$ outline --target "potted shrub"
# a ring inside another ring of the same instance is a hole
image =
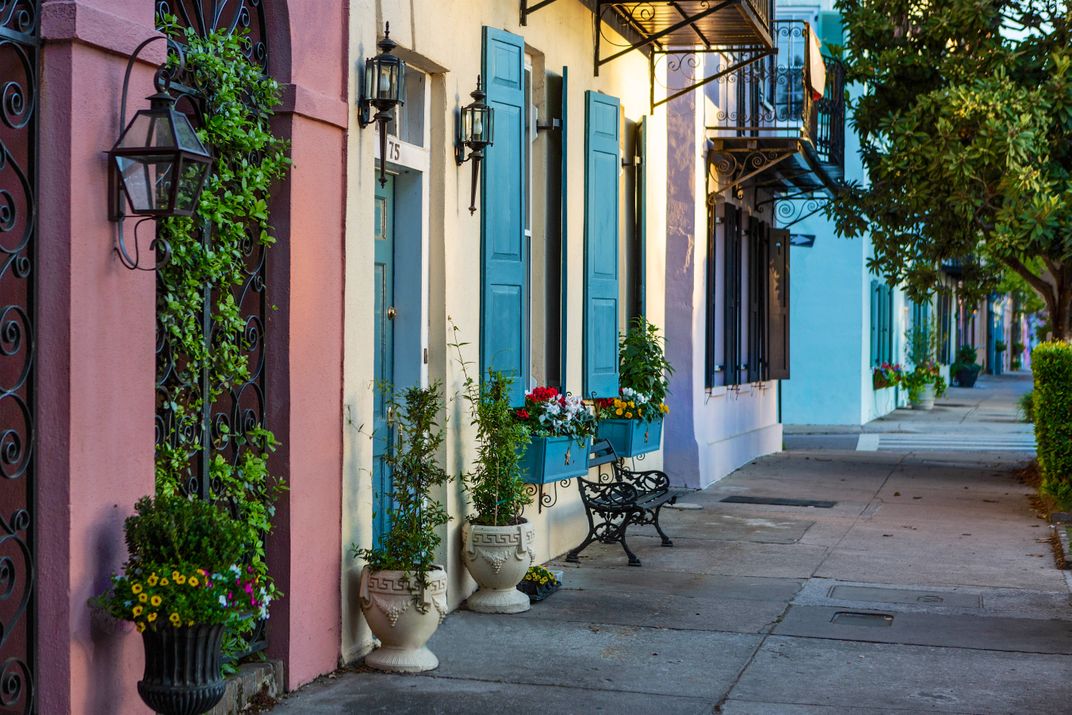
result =
[[[904,373],[902,366],[899,364],[891,364],[884,361],[881,365],[873,369],[873,388],[876,390],[899,385],[902,381]]]
[[[609,440],[619,457],[630,457],[657,450],[660,446],[663,417],[670,411],[665,402],[668,392],[668,380],[673,371],[665,356],[663,341],[656,326],[650,323],[642,316],[636,316],[621,339],[619,352],[620,392],[619,397],[596,399],[595,404],[599,421],[598,436]]]
[[[397,435],[384,460],[391,471],[393,489],[387,514],[389,530],[380,542],[371,548],[352,547],[353,554],[367,562],[360,575],[359,600],[363,615],[381,645],[365,657],[365,664],[379,670],[399,672],[420,672],[437,668],[439,659],[425,646],[447,613],[447,574],[443,567],[434,563],[436,551],[442,540],[438,530],[450,520],[440,503],[433,498],[432,489],[446,484],[450,477],[437,458],[445,436],[438,421],[443,405],[440,383],[425,387],[412,387],[403,391],[401,403],[388,396],[391,409],[397,416],[393,425]]]
[[[477,456],[472,469],[465,476],[464,483],[474,511],[463,525],[463,562],[479,588],[466,600],[469,610],[488,613],[517,613],[530,609],[529,598],[516,589],[534,558],[532,546],[535,536],[534,527],[520,514],[529,502],[521,476],[521,456],[529,439],[529,430],[510,405],[509,398],[512,379],[497,371],[489,370],[485,381],[479,385],[466,372],[464,396],[469,406],[472,423],[477,429]]]
[[[521,477],[524,482],[540,484],[587,474],[588,451],[596,428],[596,419],[579,397],[561,394],[555,387],[537,387],[526,394],[524,407],[515,410],[515,417],[527,428],[529,439],[521,458]]]
[[[913,370],[904,375],[902,382],[908,390],[910,403],[914,409],[929,410],[933,409],[935,397],[941,397],[945,392],[947,387],[945,379],[941,374],[939,366],[933,362],[927,362],[916,366]]]
[[[957,360],[951,368],[954,379],[959,386],[968,388],[973,387],[983,367],[977,363],[977,350],[973,345],[967,344],[960,347],[958,351]]]
[[[138,684],[138,693],[149,709],[167,715],[196,715],[210,710],[224,695],[221,647],[226,630],[241,631],[251,619],[267,619],[269,603],[278,595],[262,567],[242,563],[249,550],[245,526],[212,503],[177,495],[162,495],[154,498],[144,497],[135,504],[135,514],[126,519],[124,526],[129,557],[121,574],[113,576],[110,587],[95,602],[115,618],[132,622],[142,635],[145,654],[144,676]]]

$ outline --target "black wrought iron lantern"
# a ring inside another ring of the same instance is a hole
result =
[[[175,109],[175,98],[162,88],[149,98],[151,108],[138,111],[109,153],[110,168],[116,189],[112,218],[116,221],[125,215],[123,196],[130,215],[158,218],[173,216],[189,216],[194,213],[212,163],[211,153],[198,138],[187,117]]]
[[[461,109],[460,127],[455,147],[456,161],[460,165],[471,159],[473,162],[470,213],[475,213],[475,208],[480,161],[484,158],[484,150],[494,143],[494,109],[485,103],[486,94],[483,90],[481,76],[478,75],[476,89],[470,94],[474,101]],[[470,151],[468,156],[464,155],[467,147]]]
[[[405,84],[406,62],[391,52],[398,46],[390,37],[389,23],[385,23],[384,37],[377,43],[380,53],[374,57],[366,58],[364,78],[361,87],[361,97],[359,101],[359,121],[362,127],[366,127],[374,121],[378,124],[380,149],[380,186],[386,185],[386,174],[385,170],[387,125],[394,118],[393,111],[396,107],[405,104]],[[371,111],[372,106],[377,110],[376,115],[372,118]]]

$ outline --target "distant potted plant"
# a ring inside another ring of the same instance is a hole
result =
[[[899,385],[902,382],[904,371],[900,364],[893,364],[885,362],[873,369],[873,388],[876,390]]]
[[[665,358],[664,341],[655,325],[649,322],[642,316],[636,316],[620,340],[619,359],[619,396],[594,400],[599,421],[598,436],[611,442],[619,457],[630,457],[657,450],[660,446],[663,418],[669,411],[666,401],[672,367]]]
[[[439,659],[425,646],[447,613],[447,574],[443,567],[435,563],[436,551],[441,542],[439,529],[449,521],[449,516],[433,495],[433,489],[446,484],[451,478],[439,462],[438,453],[445,437],[438,420],[444,405],[439,382],[424,387],[410,387],[402,392],[402,399],[387,398],[396,417],[394,424],[396,436],[384,460],[391,471],[393,487],[386,516],[390,527],[380,543],[370,548],[352,547],[353,554],[366,562],[360,576],[359,595],[360,607],[370,628],[382,645],[365,657],[365,664],[379,670],[399,672],[419,672],[437,668]]]
[[[954,379],[958,386],[968,388],[973,387],[983,367],[977,363],[977,350],[973,345],[965,344],[959,348],[956,361],[951,368]]]
[[[249,550],[245,526],[212,503],[176,494],[142,498],[135,504],[135,513],[123,523],[129,556],[121,574],[113,576],[109,589],[94,602],[118,620],[131,621],[142,635],[145,654],[144,674],[137,687],[141,699],[155,712],[170,715],[196,715],[210,710],[224,695],[221,648],[226,629],[240,630],[250,618],[267,619],[269,603],[278,595],[264,569],[241,562]]]
[[[994,348],[996,353],[1004,353],[1007,349],[1007,345],[1004,341],[1000,340],[996,340]]]
[[[902,382],[908,390],[910,403],[914,409],[929,410],[933,409],[935,398],[943,395],[948,387],[937,363],[927,362],[916,366],[909,372],[905,373]]]
[[[1013,341],[1012,346],[1011,368],[1014,370],[1018,370],[1022,368],[1023,361],[1022,360],[1022,356],[1025,351],[1026,347],[1023,342],[1017,341]]]
[[[524,406],[515,411],[516,419],[527,428],[529,439],[521,460],[522,480],[529,483],[545,483],[584,475],[587,471],[588,448],[596,429],[596,418],[579,397],[561,394],[555,387],[537,387],[526,394]]]

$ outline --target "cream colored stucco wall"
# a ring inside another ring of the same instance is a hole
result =
[[[649,111],[648,64],[642,54],[629,55],[602,67],[598,78],[593,75],[593,14],[578,0],[561,0],[531,15],[526,28],[519,25],[518,3],[504,0],[352,0],[350,4],[350,125],[347,144],[346,221],[344,387],[343,546],[371,543],[372,506],[373,246],[372,234],[377,142],[375,127],[359,128],[357,118],[357,81],[365,57],[376,53],[375,43],[386,21],[407,62],[431,73],[429,133],[423,275],[396,275],[396,291],[403,281],[420,281],[427,299],[424,320],[428,358],[425,379],[442,380],[446,386],[448,435],[443,459],[452,474],[463,472],[473,455],[473,432],[458,393],[463,383],[447,319],[457,324],[465,361],[478,365],[480,216],[468,214],[471,163],[457,168],[453,154],[454,112],[469,101],[481,63],[482,25],[488,25],[522,35],[548,72],[559,73],[564,65],[569,67],[568,120],[569,199],[565,208],[568,218],[567,386],[579,391],[581,378],[584,181],[584,91],[592,88],[621,98],[624,115],[636,122]],[[647,284],[647,318],[662,325],[665,242],[666,129],[663,111],[648,119]],[[563,553],[582,539],[587,525],[574,487],[560,489],[557,505],[538,514],[534,504],[525,513],[537,526],[536,558],[540,563]],[[449,604],[455,608],[475,587],[460,561],[460,531],[467,509],[462,486],[455,481],[441,497],[453,519],[445,530],[440,559],[450,574]],[[343,629],[342,660],[357,658],[371,647],[371,637],[360,615],[356,595],[359,564],[344,556],[342,587]],[[532,283],[541,282],[540,266],[533,260]],[[659,455],[651,455],[645,464],[660,466]]]

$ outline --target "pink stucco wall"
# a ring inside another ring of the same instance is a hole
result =
[[[301,22],[288,22],[277,5],[270,16],[271,72],[284,86],[284,105],[276,121],[277,130],[291,140],[293,167],[286,184],[274,193],[270,211],[280,240],[269,260],[269,297],[279,309],[271,315],[268,327],[269,422],[285,442],[276,456],[276,466],[287,480],[288,490],[282,496],[269,549],[270,566],[286,596],[272,611],[269,654],[286,660],[288,688],[295,688],[338,666],[341,638],[342,350],[346,99],[345,74],[347,18],[344,3],[291,0],[288,14]]]
[[[50,1],[45,2],[42,17],[43,48],[40,104],[39,265],[37,502],[35,510],[39,596],[38,711],[48,713],[144,713],[131,679],[141,668],[140,642],[131,629],[93,618],[85,602],[106,585],[109,574],[124,560],[121,524],[136,498],[153,490],[154,340],[154,281],[152,273],[133,273],[122,268],[111,253],[113,225],[106,219],[106,152],[119,133],[117,102],[127,55],[152,32],[152,3],[116,3],[109,0]],[[137,74],[140,82],[151,79],[146,67]]]

